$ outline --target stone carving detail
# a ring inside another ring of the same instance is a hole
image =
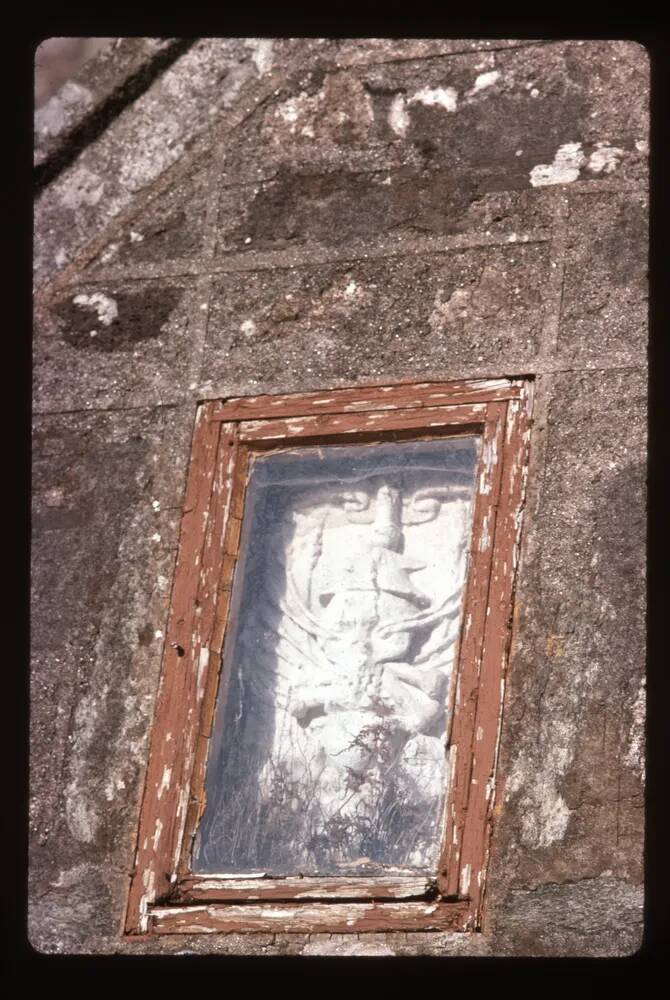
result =
[[[245,584],[239,588],[238,630],[225,655],[233,657],[226,712],[220,708],[217,745],[208,771],[208,804],[196,847],[196,870],[249,870],[332,874],[395,867],[429,870],[437,863],[440,812],[445,788],[445,748],[447,690],[458,632],[469,535],[474,447],[453,453],[462,464],[450,463],[443,457],[452,441],[375,447],[385,449],[381,469],[373,463],[375,452],[368,446],[370,473],[343,487],[339,482],[259,487],[253,504],[253,544],[244,565]],[[457,464],[456,474],[431,468],[420,456],[442,447],[442,465]],[[388,463],[389,448],[415,451],[399,470]]]

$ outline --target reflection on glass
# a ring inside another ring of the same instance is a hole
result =
[[[255,457],[251,470],[216,717],[206,776],[207,803],[195,842],[192,870],[199,873],[264,871],[270,874],[367,874],[400,868],[429,873],[436,869],[442,808],[447,782],[445,745],[447,693],[459,629],[468,546],[478,438],[458,437],[439,440],[297,449]]]

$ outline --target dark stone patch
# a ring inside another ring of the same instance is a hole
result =
[[[248,206],[245,220],[230,234],[231,248],[238,250],[275,248],[312,241],[335,244],[401,230],[416,234],[448,234],[462,231],[467,226],[467,214],[470,204],[482,195],[474,182],[464,187],[461,178],[446,170],[418,170],[409,168],[391,173],[354,173],[310,174],[283,168],[273,181],[263,186]],[[250,238],[251,247],[244,241]]]
[[[41,617],[51,608],[45,624],[59,627],[52,633],[48,627],[40,635],[53,638],[71,633],[81,621],[81,607],[86,606],[91,614],[101,613],[119,567],[119,535],[124,519],[151,487],[151,477],[138,481],[137,470],[147,466],[147,441],[143,433],[132,433],[119,440],[96,440],[96,432],[65,431],[46,423],[35,431],[33,442],[33,488],[38,497],[45,490],[61,483],[68,507],[62,511],[46,508],[38,502],[33,512],[32,527],[33,548],[40,570],[50,569],[38,593]],[[65,575],[65,568],[74,561],[72,576]],[[85,559],[76,558],[84,542]],[[49,531],[48,541],[41,536]],[[51,532],[60,529],[56,538]]]
[[[192,324],[200,319],[200,299],[195,300],[196,282],[178,279],[77,284],[63,290],[51,305],[36,310],[33,348],[33,385],[35,408],[42,411],[75,410],[180,402],[194,364],[194,346],[189,332]]]
[[[105,293],[116,301],[118,316],[107,324],[99,320],[96,306],[76,303],[73,297],[60,303],[54,311],[62,323],[62,336],[64,341],[75,348],[106,352],[113,351],[130,351],[138,341],[159,338],[162,327],[183,297],[183,289],[152,286],[136,292]]]
[[[642,880],[641,780],[625,762],[629,748],[633,705],[644,674],[645,652],[644,593],[644,483],[640,460],[645,440],[645,381],[642,371],[555,375],[546,427],[535,427],[533,448],[547,435],[542,465],[531,468],[523,530],[524,540],[517,589],[517,623],[508,678],[499,770],[503,798],[492,855],[492,883],[505,876],[513,887],[588,878],[609,870],[633,882]],[[565,827],[554,818],[566,809]]]
[[[138,640],[141,646],[147,646],[154,640],[154,628],[151,623],[148,623],[138,630]]]
[[[542,885],[532,890],[514,890],[508,896],[496,920],[502,933],[512,944],[510,953],[532,956],[571,954],[600,956],[632,954],[640,947],[642,939],[642,917],[643,887],[614,877],[602,876],[554,885]]]
[[[547,188],[492,192],[480,190],[476,177],[463,178],[447,171],[409,166],[398,170],[361,172],[343,170],[326,173],[314,173],[282,167],[274,178],[255,187],[249,185],[225,188],[220,196],[218,253],[263,251],[290,248],[311,243],[340,246],[354,240],[367,240],[381,236],[441,236],[465,233],[516,236],[531,230],[545,230],[548,237],[553,218],[552,190]]]
[[[579,137],[580,125],[587,111],[583,95],[567,86],[555,88],[540,99],[533,99],[528,92],[492,95],[488,99],[464,105],[455,112],[447,113],[440,107],[412,104],[410,115],[410,123],[405,140],[415,145],[427,164],[438,164],[458,173],[462,183],[469,176],[480,191],[503,190],[520,190],[528,187],[530,169],[539,163],[551,163],[558,147]]]
[[[87,271],[92,272],[106,265],[142,263],[196,255],[202,251],[207,203],[209,168],[206,162],[196,171],[163,192],[126,224],[124,232],[113,239],[101,252],[89,266]]]
[[[252,391],[275,391],[338,379],[358,380],[365,375],[398,377],[442,372],[445,377],[462,377],[464,371],[483,364],[503,366],[505,371],[525,364],[535,355],[542,322],[548,263],[544,245],[520,246],[400,257],[370,261],[224,275],[215,282],[203,368],[207,380],[232,386],[241,381]]]
[[[31,522],[33,532],[37,533],[58,530],[77,528],[81,527],[88,519],[88,515],[86,511],[78,510],[46,510],[33,516]]]
[[[155,455],[164,446],[164,416],[159,409],[133,412],[42,417],[37,420],[33,440],[33,480],[32,593],[31,648],[33,663],[31,698],[31,863],[39,921],[45,920],[44,935],[59,911],[63,935],[78,934],[78,894],[86,881],[84,866],[104,858],[106,873],[121,871],[131,860],[130,828],[136,829],[136,787],[143,761],[140,750],[146,735],[159,649],[150,621],[162,620],[160,608],[150,602],[158,573],[169,578],[171,531],[151,504],[152,498],[163,495]],[[50,531],[49,514],[81,515],[79,524]],[[99,894],[91,893],[91,906],[110,895],[102,883]],[[151,537],[158,525],[166,540],[162,550]],[[105,901],[103,923],[91,922],[101,932],[111,918]],[[61,509],[48,506],[58,499]]]
[[[410,166],[451,176],[464,204],[490,191],[520,191],[530,187],[530,170],[540,163],[551,163],[559,146],[571,142],[596,140],[586,133],[592,106],[580,80],[575,79],[560,47],[546,52],[532,46],[522,58],[515,52],[503,53],[497,83],[476,93],[473,89],[479,70],[471,57],[464,56],[370,66],[326,76],[320,105],[296,102],[295,120],[287,123],[277,111],[283,98],[274,98],[261,113],[262,120],[251,119],[226,165],[242,182],[244,173],[262,168],[266,176],[281,168],[315,173],[351,169],[352,160],[333,146],[333,133],[320,142],[315,115],[343,113],[358,136],[366,133],[367,170]],[[454,111],[416,98],[423,90],[449,87],[457,94]],[[395,96],[403,96],[408,125],[404,136],[395,133],[389,121],[390,106]],[[334,79],[348,80],[358,99],[338,104],[339,95],[329,93]],[[373,113],[371,122],[365,117],[354,81],[359,79]]]
[[[606,357],[616,351],[623,362],[640,359],[646,350],[648,276],[647,267],[647,198],[643,195],[614,192],[571,194],[559,340],[559,350],[566,360]]]
[[[250,237],[253,249],[275,248],[308,241],[336,244],[402,229],[417,233],[443,234],[459,230],[458,220],[462,218],[468,204],[468,193],[458,186],[457,178],[445,171],[420,172],[410,169],[393,173],[357,173],[309,174],[283,168],[273,181],[263,186],[248,206],[246,218],[230,237],[233,247],[238,250],[245,250],[245,240]]]
[[[647,276],[646,253],[648,232],[646,208],[637,200],[627,199],[619,202],[609,223],[593,241],[591,249],[607,268],[611,282],[617,286],[644,282]]]
[[[112,894],[107,880],[108,874],[100,864],[82,863],[69,868],[61,861],[56,873],[52,870],[53,878],[41,891],[32,894],[28,915],[28,934],[31,945],[39,952],[46,954],[75,952],[80,949],[82,941],[94,935],[104,935],[113,919],[112,906]]]

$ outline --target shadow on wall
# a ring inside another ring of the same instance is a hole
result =
[[[35,55],[34,78],[34,90],[35,108],[41,107],[62,87],[65,82],[75,76],[90,58],[115,43],[118,39],[105,37],[85,38],[54,37],[47,39],[38,46]]]

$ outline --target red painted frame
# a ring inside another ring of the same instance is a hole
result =
[[[513,595],[530,428],[531,384],[522,380],[502,380],[353,387],[329,392],[243,398],[202,403],[197,413],[166,639],[125,926],[127,934],[260,931],[345,932],[396,930],[480,930],[495,789],[494,780],[511,625]],[[451,768],[439,869],[435,880],[410,876],[363,878],[265,878],[194,876],[187,867],[191,843],[204,805],[203,786],[207,751],[213,720],[221,658],[243,514],[249,454],[293,444],[430,437],[476,430],[482,434],[470,557],[457,668],[451,690],[451,726],[448,738]]]

